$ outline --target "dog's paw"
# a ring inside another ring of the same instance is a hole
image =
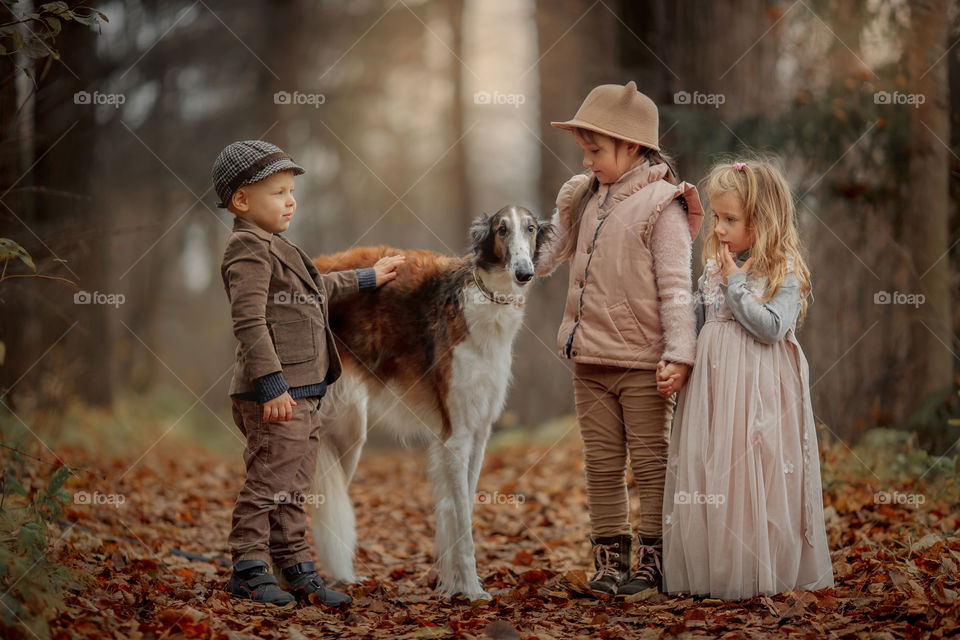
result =
[[[452,585],[449,587],[438,583],[437,588],[438,595],[448,601],[459,599],[463,599],[471,602],[480,601],[492,601],[493,595],[485,591],[477,580],[476,585]]]
[[[492,600],[493,595],[483,590],[458,590],[460,591],[441,593],[440,594],[445,600],[449,602],[457,600],[465,600],[469,602],[487,602]]]
[[[476,592],[462,593],[458,595],[462,597],[471,602],[486,601],[492,601],[493,595],[485,591],[481,590]]]

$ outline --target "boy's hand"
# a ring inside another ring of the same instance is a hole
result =
[[[721,264],[721,271],[723,278],[723,283],[727,285],[727,276],[737,273],[747,273],[754,263],[753,257],[748,258],[741,267],[738,267],[733,256],[729,251],[728,245],[724,243],[720,252]]]
[[[658,363],[657,370],[657,385],[658,393],[666,399],[681,389],[685,384],[691,369],[690,365],[683,363],[676,363],[662,360]]]
[[[288,392],[284,392],[283,394],[264,403],[263,406],[264,411],[262,420],[270,422],[289,421],[292,417],[292,407],[297,405]]]
[[[395,270],[398,266],[406,261],[406,256],[399,255],[395,256],[390,256],[381,258],[373,265],[376,275],[376,286],[379,287],[391,280],[396,278],[397,274]]]

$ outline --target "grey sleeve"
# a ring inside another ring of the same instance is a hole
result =
[[[800,285],[794,274],[787,274],[776,294],[768,302],[762,302],[746,287],[746,273],[738,273],[728,276],[726,285],[721,284],[726,302],[732,313],[742,326],[760,342],[767,344],[773,344],[783,339],[798,317],[801,308]]]
[[[697,294],[694,301],[695,330],[697,337],[705,324],[706,316],[706,309],[703,291],[706,275],[705,270],[698,280]]]

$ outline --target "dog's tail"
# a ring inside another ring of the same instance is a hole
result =
[[[357,581],[353,569],[353,560],[356,543],[355,518],[347,489],[347,480],[336,444],[327,436],[323,436],[320,441],[314,485],[314,494],[323,497],[313,502],[312,521],[316,555],[321,569],[341,582],[348,583]]]

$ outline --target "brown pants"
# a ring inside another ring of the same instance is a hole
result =
[[[575,403],[583,442],[591,532],[593,537],[631,534],[629,504],[625,474],[628,451],[640,504],[638,533],[644,536],[660,537],[662,533],[662,509],[670,426],[675,402],[673,398],[663,399],[657,391],[655,370],[635,370],[594,365],[576,364],[574,372]]]
[[[306,513],[303,504],[314,474],[320,434],[318,414],[319,398],[297,398],[291,420],[283,422],[263,422],[263,404],[247,400],[233,400],[233,419],[248,441],[243,456],[247,476],[235,503],[232,520],[232,527],[228,540],[233,562],[251,559],[262,560],[269,565],[272,560],[280,570],[313,559],[305,539]]]

